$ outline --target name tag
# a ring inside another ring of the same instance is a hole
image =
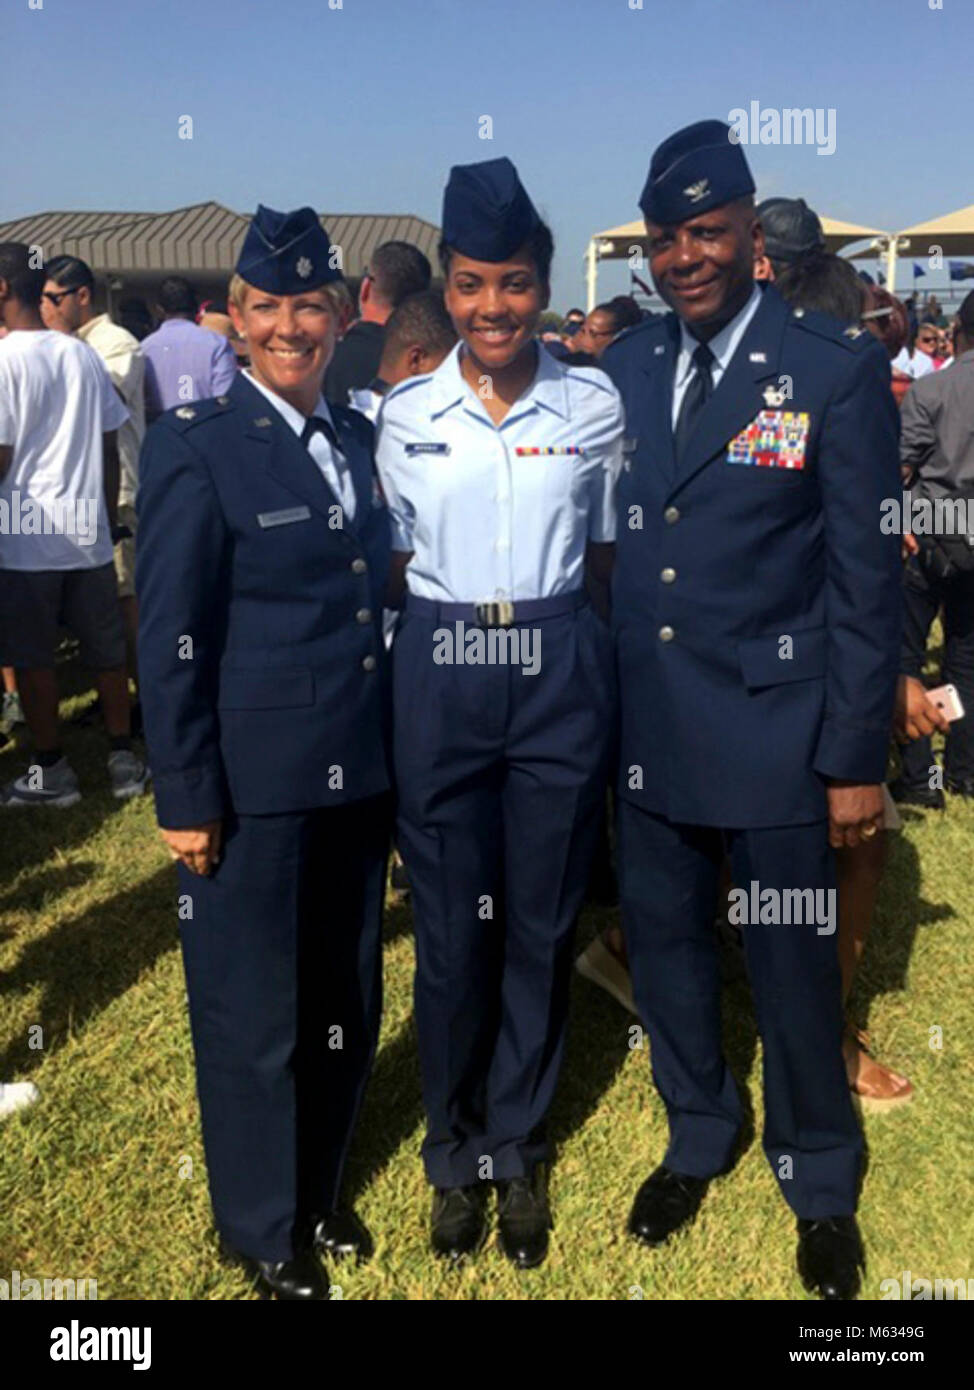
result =
[[[798,470],[804,470],[806,449],[810,426],[810,415],[806,412],[764,410],[759,412],[755,419],[729,443],[726,461],[730,464]]]
[[[437,455],[448,455],[450,451],[450,445],[444,442],[411,442],[405,444],[405,452],[407,456],[428,454]]]
[[[311,519],[311,509],[306,506],[300,506],[271,512],[257,513],[257,521],[261,528],[267,528],[290,524]]]

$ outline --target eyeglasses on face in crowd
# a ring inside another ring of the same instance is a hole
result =
[[[56,308],[60,307],[61,302],[70,295],[77,293],[81,287],[80,286],[57,292],[42,292],[42,298],[44,298]]]

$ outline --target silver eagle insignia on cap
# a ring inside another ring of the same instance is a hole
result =
[[[683,190],[684,196],[693,203],[697,203],[709,193],[710,189],[710,181],[706,177],[692,184]]]

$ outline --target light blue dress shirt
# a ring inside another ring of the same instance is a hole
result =
[[[593,367],[565,367],[539,346],[536,377],[498,426],[491,421],[483,401],[460,374],[460,344],[433,373],[404,381],[386,396],[378,419],[377,466],[392,520],[394,549],[413,553],[406,574],[410,593],[441,602],[524,601],[572,592],[583,587],[585,543],[615,541],[615,485],[620,470],[624,421],[621,399],[607,375]]]
[[[711,366],[712,383],[715,390],[728,366],[761,302],[761,292],[755,284],[747,302],[734,318],[706,343],[716,359]],[[689,382],[695,371],[692,356],[700,342],[689,333],[685,324],[681,321],[681,345],[677,358],[675,372],[671,423],[675,430],[681,404]]]
[[[325,435],[318,429],[306,447],[340,503],[344,515],[350,522],[354,521],[356,502],[354,483],[347,463],[340,451],[333,449]],[[308,418],[277,394],[260,383],[247,368],[243,371],[252,385],[264,395],[268,401],[300,438]],[[325,397],[321,395],[313,414],[327,421],[334,430],[334,422]]]

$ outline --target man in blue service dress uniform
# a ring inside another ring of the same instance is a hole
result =
[[[764,1055],[765,1152],[799,1224],[798,1267],[806,1286],[827,1298],[852,1298],[858,1289],[862,1250],[854,1215],[862,1145],[843,1066],[832,846],[857,843],[879,831],[900,625],[898,539],[880,533],[880,500],[898,494],[897,422],[885,356],[867,333],[785,305],[773,287],[753,284],[753,261],[764,249],[747,161],[720,121],[702,121],[670,137],[655,152],[642,197],[653,280],[674,313],[623,335],[602,357],[627,406],[627,445],[621,480],[613,610],[621,693],[620,846],[622,907],[636,1000],[649,1031],[654,1077],[669,1114],[670,1142],[663,1162],[639,1190],[630,1219],[631,1234],[653,1246],[693,1219],[709,1181],[731,1164],[741,1126],[741,1103],[721,1048],[717,947],[713,929],[722,861],[729,856]]]
[[[245,1259],[264,1291],[289,1299],[327,1298],[328,1280],[315,1255],[368,1249],[370,1238],[351,1213],[336,1210],[342,1167],[374,1049],[380,1005],[380,923],[388,833],[387,696],[380,622],[389,555],[388,520],[373,470],[372,425],[359,413],[324,402],[320,386],[342,320],[328,238],[311,208],[284,214],[260,207],[247,234],[230,292],[235,321],[248,340],[252,365],[223,396],[170,410],[150,429],[142,455],[139,518],[140,663],[147,739],[158,774],[155,789],[159,826],[179,866],[180,918],[206,1155],[215,1219],[226,1249]]]

